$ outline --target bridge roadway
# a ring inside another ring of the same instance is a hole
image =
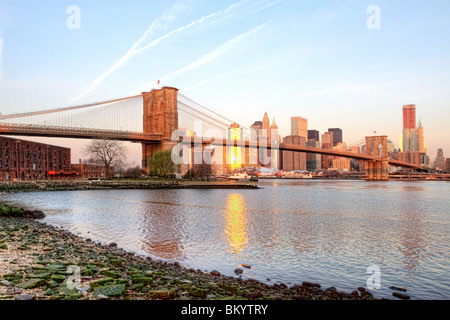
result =
[[[364,154],[360,154],[349,152],[345,152],[329,149],[316,148],[312,147],[295,145],[283,143],[280,143],[278,147],[278,151],[288,151],[308,153],[327,155],[367,161],[379,161],[382,159],[375,156]],[[256,142],[247,141],[237,141],[222,139],[203,139],[202,143],[203,145],[239,147],[250,148],[271,148],[270,144],[262,146],[257,144]],[[424,170],[423,166],[395,160],[389,158],[388,163],[393,166],[419,170]],[[193,146],[200,142],[190,138],[190,141],[183,141],[183,143],[187,143]]]
[[[27,136],[64,138],[87,139],[106,139],[124,141],[128,141],[138,143],[160,143],[163,137],[163,134],[149,134],[137,132],[122,131],[98,129],[93,129],[70,127],[62,127],[37,125],[15,124],[4,124],[0,123],[0,135]]]
[[[136,143],[157,144],[163,140],[163,134],[150,134],[135,132],[95,129],[78,128],[72,127],[57,127],[53,126],[14,124],[0,123],[0,135],[26,136],[49,137],[66,138],[89,139],[107,139],[132,142]],[[287,144],[281,143],[278,147],[278,151],[289,151],[318,154],[350,158],[359,160],[370,161],[380,161],[380,158],[371,155],[363,154],[359,154],[334,150]],[[271,144],[261,145],[252,141],[240,141],[223,139],[203,138],[189,138],[185,137],[178,142],[186,143],[192,146],[199,145],[197,144],[216,146],[232,146],[248,148],[271,148]],[[401,167],[419,170],[424,170],[423,166],[421,166],[389,159],[389,164],[397,167]]]

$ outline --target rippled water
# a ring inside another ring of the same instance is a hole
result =
[[[450,279],[449,237],[450,225],[450,184],[443,182],[392,182],[265,180],[260,182],[261,190],[127,190],[85,191],[2,194],[2,199],[40,209],[46,212],[45,222],[57,226],[61,226],[81,236],[106,243],[114,241],[121,247],[138,253],[175,261],[192,268],[210,271],[214,269],[231,276],[234,270],[242,264],[252,265],[252,269],[244,269],[244,276],[270,283],[281,282],[290,285],[306,281],[315,282],[349,292],[361,286],[365,287],[368,278],[367,267],[375,265],[381,270],[381,289],[371,291],[377,297],[392,298],[390,286],[405,287],[413,299],[450,299]]]

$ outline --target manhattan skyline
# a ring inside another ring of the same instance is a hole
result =
[[[110,6],[98,1],[49,1],[44,4],[30,4],[25,1],[1,1],[0,9],[0,112],[4,114],[31,111],[84,103],[140,93],[161,85],[177,87],[184,94],[247,128],[266,111],[275,117],[282,136],[289,135],[290,117],[299,116],[308,119],[308,127],[323,133],[333,126],[344,129],[346,142],[353,143],[374,132],[388,135],[398,149],[402,126],[401,106],[411,104],[417,105],[417,121],[422,120],[429,155],[433,161],[438,147],[450,152],[449,131],[447,125],[450,76],[448,1],[404,1],[393,3],[386,1],[296,1],[278,0],[217,2],[186,0],[160,3],[155,1],[134,1]],[[379,9],[379,28],[369,28],[373,12],[368,9],[374,6]],[[79,28],[69,28],[76,11],[69,10],[72,5],[79,10]]]

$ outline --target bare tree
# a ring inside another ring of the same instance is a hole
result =
[[[101,162],[105,169],[105,175],[108,179],[110,175],[110,167],[123,162],[126,158],[127,149],[122,142],[110,140],[92,140],[84,149],[84,153],[90,157]]]
[[[208,180],[209,182],[209,178],[212,176],[213,170],[212,165],[210,164],[208,164],[203,161],[203,163],[194,165],[192,170],[194,174],[194,175],[202,180]]]

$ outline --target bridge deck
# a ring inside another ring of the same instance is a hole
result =
[[[79,128],[67,127],[53,127],[38,125],[10,124],[0,123],[0,135],[27,136],[53,137],[64,138],[91,139],[106,139],[146,143],[157,143],[161,142],[163,138],[163,134],[151,134],[136,132],[109,130]],[[371,155],[345,152],[329,149],[318,148],[281,143],[277,146],[272,146],[280,151],[288,151],[318,154],[349,158],[366,161],[378,161],[382,159]],[[248,140],[242,141],[229,140],[225,139],[200,138],[188,138],[184,137],[182,141],[193,146],[197,145],[226,146],[234,146],[248,148],[272,148],[271,144],[263,145]],[[424,170],[423,166],[416,165],[395,160],[388,159],[389,164],[396,166],[420,170]]]
[[[0,135],[27,136],[50,137],[65,138],[88,139],[107,139],[125,141],[154,143],[162,141],[163,134],[149,134],[136,132],[95,129],[91,129],[67,127],[52,127],[37,125],[9,124],[0,124]]]

